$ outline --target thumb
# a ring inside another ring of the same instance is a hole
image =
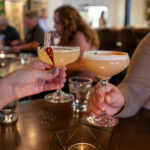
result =
[[[37,70],[37,75],[36,73],[37,77],[37,78],[45,80],[49,80],[54,79],[57,75],[58,77],[59,72],[57,68],[54,68],[52,72],[48,70],[48,71]]]
[[[108,104],[114,107],[122,107],[124,104],[124,98],[122,94],[121,93],[118,88],[112,85],[109,86],[111,87],[109,87],[107,92],[105,96],[105,99],[107,103]]]

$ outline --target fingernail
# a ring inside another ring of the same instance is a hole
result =
[[[52,74],[55,74],[57,69],[55,67],[52,71]]]

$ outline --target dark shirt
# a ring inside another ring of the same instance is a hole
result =
[[[4,44],[9,46],[10,44],[11,46],[11,42],[15,40],[20,40],[20,36],[19,35],[15,29],[15,28],[12,27],[8,25],[5,31],[1,33],[5,35]]]
[[[34,42],[34,41],[39,43],[39,46],[43,46],[44,37],[44,33],[43,30],[38,26],[40,25],[36,25],[33,29],[27,32],[25,43],[27,43]]]

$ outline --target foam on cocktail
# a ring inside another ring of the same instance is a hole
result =
[[[60,48],[56,46],[52,46],[53,50],[53,51],[60,52],[64,53],[72,51],[73,52],[79,51],[79,49],[71,49],[71,47],[67,47],[67,48],[66,50],[64,46],[64,49]],[[39,50],[45,51],[46,49],[46,47],[38,47],[38,51]]]
[[[128,59],[128,54],[123,52],[119,52],[109,51],[89,51],[85,53],[84,54],[84,58],[92,60],[121,60]]]

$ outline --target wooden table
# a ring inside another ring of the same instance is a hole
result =
[[[61,104],[52,104],[47,102],[43,100],[28,101],[23,103],[19,103],[17,109],[19,119],[16,125],[8,126],[4,126],[0,125],[0,150],[50,150],[50,145],[54,131],[57,131],[71,126],[79,123],[86,116],[83,114],[76,114],[72,113],[71,108],[71,103]],[[118,125],[114,128],[113,132],[118,145],[118,149],[114,148],[113,141],[111,144],[109,150],[150,150],[150,112],[146,110],[141,110],[138,114],[133,117],[126,119],[120,119]]]

